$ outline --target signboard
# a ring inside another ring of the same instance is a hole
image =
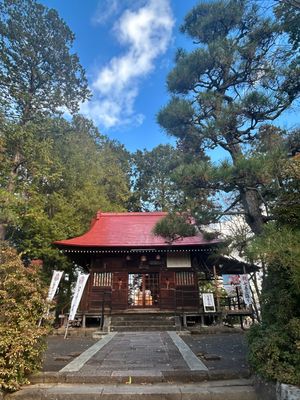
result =
[[[203,301],[204,312],[216,312],[214,298],[213,293],[202,293]]]
[[[243,296],[244,301],[247,306],[252,305],[252,297],[249,283],[247,274],[241,274],[240,277],[240,284]]]
[[[47,299],[47,301],[51,302],[52,301],[54,297],[60,281],[63,274],[63,271],[53,270],[53,273],[49,289]]]
[[[191,268],[191,261],[190,254],[168,254],[167,257],[167,268]]]
[[[238,275],[232,275],[224,274],[222,275],[223,279],[223,287],[226,291],[229,296],[236,296],[236,287],[239,286],[240,286],[240,276]]]
[[[73,321],[75,318],[76,313],[82,296],[86,282],[87,282],[89,275],[90,274],[81,274],[81,272],[78,276],[76,285],[71,305],[69,316],[69,321]]]

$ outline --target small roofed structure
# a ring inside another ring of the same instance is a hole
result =
[[[172,313],[176,312],[197,314],[203,312],[198,281],[199,273],[210,279],[218,274],[218,269],[209,261],[209,257],[221,243],[218,239],[206,240],[201,233],[194,236],[176,239],[170,243],[165,238],[153,235],[153,229],[158,221],[168,214],[163,212],[140,212],[108,213],[98,212],[89,229],[85,234],[74,238],[57,241],[53,243],[74,262],[90,274],[80,305],[80,311],[85,325],[85,319],[107,316],[137,312],[154,313]]]

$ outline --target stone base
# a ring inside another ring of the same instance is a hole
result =
[[[292,385],[284,384],[277,383],[276,390],[276,400],[299,400],[300,398],[300,389],[299,385],[298,387]]]
[[[259,377],[256,377],[254,383],[255,389],[259,399],[264,400],[300,400],[300,387],[286,384],[265,381]]]

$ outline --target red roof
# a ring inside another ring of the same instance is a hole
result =
[[[170,246],[163,237],[155,236],[152,232],[155,225],[162,217],[166,216],[166,212],[137,212],[115,213],[106,213],[98,212],[96,217],[92,222],[90,230],[80,236],[70,239],[53,242],[58,246],[87,247],[119,247],[142,248]],[[199,235],[178,239],[172,242],[171,246],[195,246],[211,244],[220,242],[218,240],[206,241],[200,233]]]

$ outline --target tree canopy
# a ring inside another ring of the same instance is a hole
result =
[[[132,207],[136,210],[152,211],[155,210],[162,211],[171,210],[180,200],[180,192],[176,186],[174,179],[172,179],[172,173],[180,162],[180,151],[169,145],[159,145],[150,151],[144,150],[145,151],[137,150],[132,156]]]
[[[54,9],[48,8],[34,0],[3,0],[0,5],[0,123],[0,155],[1,161],[0,184],[0,238],[10,240],[20,251],[27,252],[31,257],[42,257],[50,269],[58,260],[65,266],[66,262],[50,244],[55,240],[80,234],[85,230],[96,210],[126,210],[129,194],[129,155],[121,145],[100,134],[98,130],[91,122],[79,115],[73,115],[72,120],[68,121],[58,114],[67,111],[74,114],[78,111],[80,103],[87,99],[89,95],[85,73],[76,54],[72,52],[74,34]]]
[[[74,34],[54,9],[49,9],[33,0],[4,0],[0,5],[0,104],[2,111],[7,117],[16,119],[22,122],[23,124],[41,115],[52,114],[66,109],[73,113],[78,111],[79,103],[84,101],[89,93],[84,71],[76,54],[71,52],[74,39]]]
[[[251,150],[262,126],[276,120],[299,97],[300,68],[291,45],[281,45],[281,25],[273,18],[262,15],[256,2],[241,0],[201,2],[190,11],[181,27],[181,31],[193,40],[195,48],[190,53],[180,48],[177,53],[175,66],[168,76],[167,85],[172,96],[170,102],[158,113],[158,121],[167,133],[178,138],[185,148],[189,148],[189,143],[208,155],[211,149],[222,148],[227,154],[228,158],[218,166],[205,161],[202,167],[198,161],[192,168],[187,169],[186,179],[196,183],[189,185],[206,190],[208,196],[212,194],[208,190],[230,193],[231,199],[227,212],[239,209],[254,233],[262,232],[265,219],[262,209],[265,202],[266,193],[260,178],[262,161]]]
[[[18,189],[23,182],[28,169],[29,164],[35,163],[35,173],[38,173],[38,158],[45,156],[51,143],[51,137],[41,141],[41,134],[44,139],[47,135],[42,133],[41,126],[45,127],[45,119],[67,110],[71,113],[77,112],[80,103],[87,99],[89,93],[84,71],[76,54],[71,52],[74,35],[55,10],[46,7],[33,0],[3,0],[0,4],[0,104],[2,153],[5,153],[0,194],[4,203],[0,212],[0,239],[5,238],[10,221],[14,218],[11,205],[26,199],[29,188],[21,193]]]
[[[289,34],[290,41],[293,45],[294,50],[299,49],[300,41],[300,0],[277,0],[277,4],[275,8],[275,14],[279,19],[281,23],[282,29]]]
[[[69,122],[60,118],[45,119],[37,125],[33,123],[28,123],[24,126],[8,125],[2,137],[7,149],[10,145],[11,133],[13,129],[21,129],[26,137],[25,146],[23,147],[24,163],[18,173],[17,184],[12,195],[5,187],[5,183],[9,180],[9,167],[0,178],[0,183],[3,188],[0,192],[1,202],[0,211],[3,219],[8,220],[7,238],[15,244],[20,251],[27,252],[32,257],[40,257],[49,261],[52,266],[57,260],[58,251],[51,248],[52,241],[81,234],[88,228],[91,219],[98,209],[105,211],[117,211],[126,210],[129,193],[129,165],[128,154],[121,145],[100,134],[91,122],[82,117],[78,116]],[[6,151],[3,155],[4,162],[10,163],[9,156]]]

